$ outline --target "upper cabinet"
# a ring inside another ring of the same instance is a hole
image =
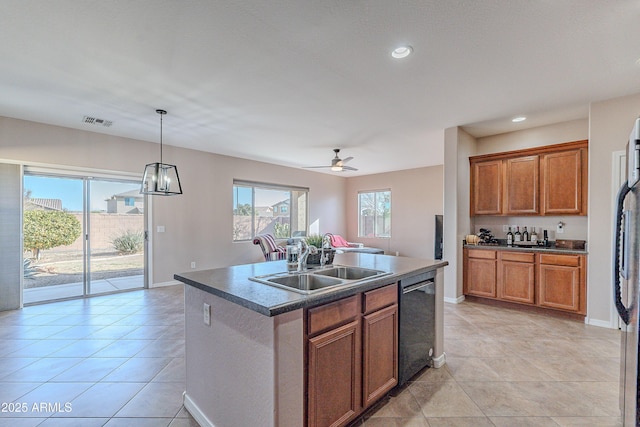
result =
[[[472,206],[477,215],[499,215],[502,211],[502,184],[503,180],[502,173],[502,160],[490,160],[472,164],[472,184],[471,188]]]
[[[471,215],[587,215],[587,191],[588,141],[585,140],[530,149],[470,157],[471,177],[470,181]]]
[[[526,156],[513,158],[504,160],[504,187],[505,189],[503,213],[509,215],[534,215],[539,214],[539,155]]]

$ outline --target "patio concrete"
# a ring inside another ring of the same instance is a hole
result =
[[[67,298],[78,297],[83,295],[83,282],[76,282],[67,284],[59,285],[45,286],[36,288],[24,289],[23,294],[23,304],[27,304]],[[92,281],[90,285],[91,295],[106,293],[122,290],[128,290],[132,289],[143,288],[144,284],[144,275],[136,275],[132,276],[119,277]]]

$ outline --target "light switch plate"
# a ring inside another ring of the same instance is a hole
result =
[[[203,310],[204,320],[203,318],[205,325],[209,326],[211,321],[211,312],[210,305],[206,303],[204,303]]]
[[[165,226],[157,226],[157,232],[160,233],[164,233],[165,231]]]
[[[564,233],[564,224],[562,223],[558,223],[556,228],[556,232],[557,234],[561,234]]]

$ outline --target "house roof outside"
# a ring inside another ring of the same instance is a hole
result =
[[[46,210],[63,211],[62,200],[60,199],[34,198],[29,198],[24,200],[24,210],[35,210],[39,209]]]
[[[141,194],[140,195],[139,190],[135,189],[137,190],[133,190],[113,195],[112,197],[121,198],[132,198],[141,199],[145,196]]]

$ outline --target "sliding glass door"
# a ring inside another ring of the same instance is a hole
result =
[[[140,183],[92,179],[88,180],[89,210],[87,214],[88,232],[87,250],[88,254],[88,294],[92,295],[130,289],[144,288],[145,231],[144,218],[144,195],[140,194]]]
[[[24,304],[143,288],[145,284],[145,198],[138,194],[140,183],[132,181],[38,174],[25,172],[23,201],[24,261],[23,300]]]

